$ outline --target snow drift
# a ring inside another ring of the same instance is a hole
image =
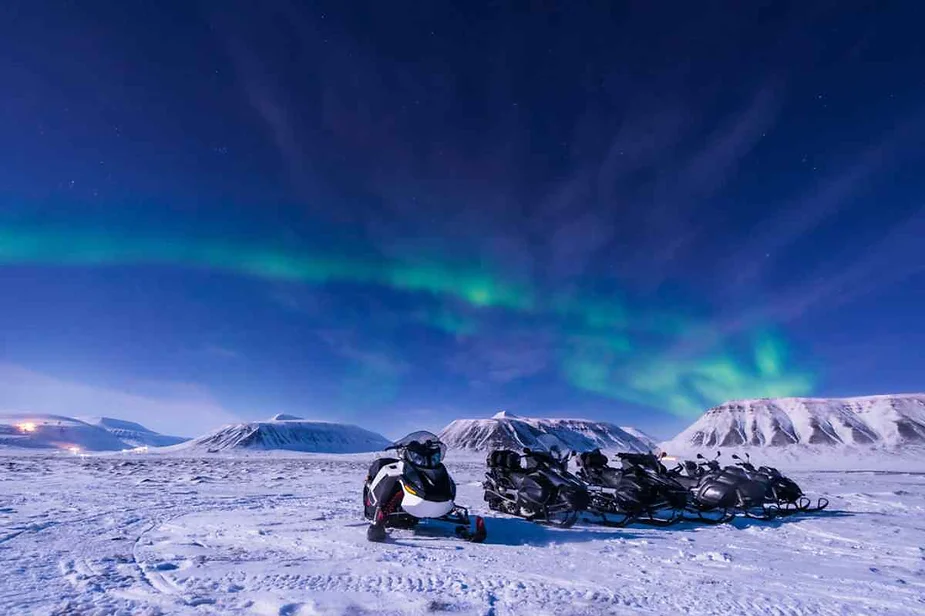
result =
[[[525,447],[543,448],[538,439],[544,435],[553,435],[566,448],[581,451],[597,448],[633,452],[649,452],[649,447],[643,441],[617,426],[609,423],[579,419],[524,418],[505,412],[501,412],[488,419],[460,419],[452,422],[438,435],[449,448],[476,451],[485,451],[501,448],[519,450]]]
[[[33,413],[0,414],[0,446],[17,447],[35,449],[54,449],[77,452],[82,451],[116,451],[131,447],[117,437],[101,427],[73,418],[57,415]]]
[[[171,448],[175,451],[197,451],[213,453],[251,450],[256,451],[276,450],[327,453],[361,453],[381,450],[392,442],[381,435],[352,425],[306,420],[289,415],[278,415],[268,420],[227,425],[213,432]]]
[[[925,445],[925,394],[872,396],[840,399],[786,398],[731,401],[710,409],[688,428],[662,446],[667,451],[707,448],[772,448],[792,446],[812,446],[824,449],[839,448],[895,448],[907,445]]]
[[[101,428],[114,436],[130,447],[162,447],[174,445],[187,441],[188,438],[160,434],[151,430],[140,424],[134,422],[107,417],[80,417],[81,421]]]

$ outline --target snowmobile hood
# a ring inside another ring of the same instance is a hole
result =
[[[405,465],[402,474],[403,484],[406,490],[409,486],[413,494],[422,499],[430,501],[452,501],[456,494],[456,487],[444,465],[440,464],[433,469],[417,468],[411,465]]]

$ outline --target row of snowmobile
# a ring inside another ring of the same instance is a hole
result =
[[[546,524],[570,527],[581,517],[608,526],[623,526],[633,523],[666,526],[687,520],[719,525],[739,515],[766,520],[797,513],[821,512],[829,503],[824,497],[812,502],[794,481],[770,466],[757,467],[749,460],[734,455],[735,464],[721,467],[718,457],[709,460],[698,454],[696,460],[683,461],[670,469],[665,466],[666,456],[649,453],[617,453],[618,466],[610,466],[608,457],[597,449],[585,452],[564,452],[552,441],[542,449],[496,450],[488,454],[483,496],[491,510]],[[395,442],[370,466],[363,489],[364,515],[370,522],[366,537],[371,541],[385,541],[388,528],[415,528],[422,520],[451,525],[460,539],[477,543],[485,540],[487,535],[484,519],[455,504],[456,486],[443,463],[447,447],[432,433],[419,430]]]
[[[718,453],[710,461],[698,453],[696,460],[683,461],[670,469],[663,464],[667,456],[650,453],[618,453],[619,466],[610,466],[610,460],[599,450],[563,453],[554,445],[545,450],[524,450],[523,454],[509,450],[493,451],[489,456],[483,495],[490,509],[536,521],[568,527],[574,524],[582,513],[587,513],[591,520],[609,526],[623,526],[633,523],[662,526],[688,521],[716,524],[729,522],[737,515],[766,520],[793,514],[819,512],[829,505],[823,497],[814,502],[805,496],[798,484],[773,467],[753,465],[747,454],[745,459],[733,454],[734,465],[720,466]]]

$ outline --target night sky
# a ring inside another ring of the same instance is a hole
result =
[[[0,409],[118,416],[167,432],[193,436],[225,422],[285,413],[358,424],[394,437],[415,428],[438,429],[456,417],[486,417],[501,409],[534,416],[580,416],[634,425],[668,438],[710,406],[732,398],[801,395],[842,396],[922,390],[925,370],[925,35],[925,5],[915,2],[501,2],[87,1],[5,0],[0,7]]]

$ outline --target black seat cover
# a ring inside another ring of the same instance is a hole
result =
[[[398,459],[390,457],[383,457],[373,461],[369,468],[368,475],[368,482],[375,478],[383,467],[398,462]]]
[[[487,461],[490,468],[499,468],[505,470],[517,472],[522,470],[520,464],[520,454],[511,450],[495,450],[490,453]]]
[[[600,469],[607,466],[608,460],[607,456],[602,453],[599,448],[591,451],[581,453],[579,456],[580,465],[586,469]]]

